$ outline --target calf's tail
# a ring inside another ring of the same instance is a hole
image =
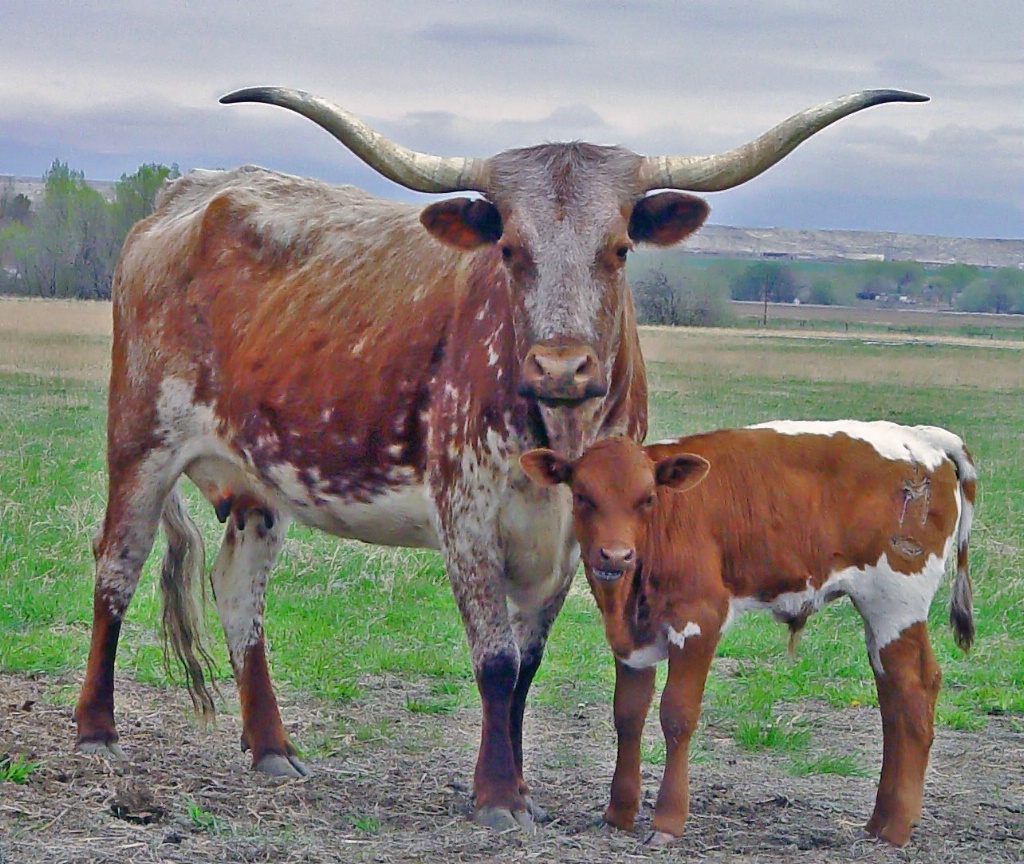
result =
[[[954,464],[959,484],[961,509],[956,538],[956,574],[952,588],[950,602],[950,622],[954,632],[955,641],[962,650],[969,651],[975,635],[972,589],[968,563],[968,549],[975,508],[977,477],[977,469],[969,452],[961,439],[946,430],[930,427],[919,427],[942,449]]]

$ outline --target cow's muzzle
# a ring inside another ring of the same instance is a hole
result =
[[[608,384],[595,351],[582,343],[573,342],[560,344],[537,344],[531,347],[523,363],[519,394],[552,404],[575,404],[586,400],[605,396],[608,391]]]
[[[614,582],[620,578],[635,565],[636,554],[634,549],[626,544],[618,543],[613,543],[597,549],[597,553],[590,562],[592,574],[599,580],[605,582]]]

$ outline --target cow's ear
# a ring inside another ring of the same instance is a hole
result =
[[[698,454],[683,453],[664,458],[655,464],[655,478],[657,485],[667,487],[677,491],[685,491],[695,486],[705,478],[711,467],[709,462]]]
[[[711,210],[706,201],[696,196],[669,190],[642,198],[635,203],[628,228],[630,237],[637,242],[649,243],[660,246],[671,246],[693,233],[703,224]]]
[[[538,448],[529,451],[521,455],[519,461],[523,470],[532,481],[542,486],[554,486],[571,481],[572,473],[572,463],[548,449]]]
[[[499,210],[487,200],[460,197],[441,201],[426,207],[420,215],[420,221],[430,234],[442,242],[463,250],[471,250],[482,245],[495,243],[502,236],[503,226]]]

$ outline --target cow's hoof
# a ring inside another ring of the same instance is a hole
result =
[[[112,761],[122,762],[127,761],[127,757],[117,742],[91,741],[85,741],[78,744],[78,749],[81,753],[100,755]]]
[[[668,845],[677,839],[675,836],[666,832],[654,830],[644,839],[644,845],[653,848],[662,848]]]
[[[254,770],[274,777],[297,778],[308,776],[310,772],[302,762],[295,756],[286,755],[275,753],[267,753],[254,765]]]
[[[527,808],[527,812],[531,816],[535,823],[542,824],[551,821],[552,817],[541,807],[535,803],[531,796],[527,795],[524,798]]]
[[[528,810],[519,810],[513,811],[507,808],[488,806],[479,808],[474,812],[473,821],[477,824],[499,831],[506,831],[518,828],[530,834],[536,833],[536,823]]]

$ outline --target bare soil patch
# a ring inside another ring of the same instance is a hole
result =
[[[192,721],[183,692],[142,685],[118,675],[118,718],[129,763],[118,765],[74,751],[71,703],[75,681],[0,673],[0,754],[22,755],[40,764],[25,784],[0,783],[0,861],[21,864],[88,862],[473,862],[498,861],[617,862],[639,860],[734,862],[1018,862],[1024,860],[1024,737],[1019,718],[993,717],[984,731],[938,730],[926,789],[924,813],[909,846],[899,851],[865,838],[860,829],[870,814],[881,753],[878,713],[868,707],[835,711],[819,703],[800,706],[812,721],[815,747],[853,755],[873,776],[791,775],[785,754],[742,751],[723,731],[707,725],[700,730],[700,757],[692,766],[692,812],[686,836],[666,851],[649,851],[640,844],[648,828],[661,766],[645,765],[645,799],[636,833],[611,832],[597,825],[609,787],[614,751],[609,704],[582,705],[572,713],[537,707],[528,714],[527,761],[534,794],[555,819],[530,838],[519,832],[497,834],[469,823],[471,775],[479,731],[479,710],[469,708],[448,716],[410,713],[407,700],[421,696],[416,685],[392,677],[364,682],[366,698],[340,703],[283,698],[283,717],[315,773],[300,781],[268,780],[247,771],[248,757],[239,753],[237,706],[227,706],[215,731],[202,731]]]

